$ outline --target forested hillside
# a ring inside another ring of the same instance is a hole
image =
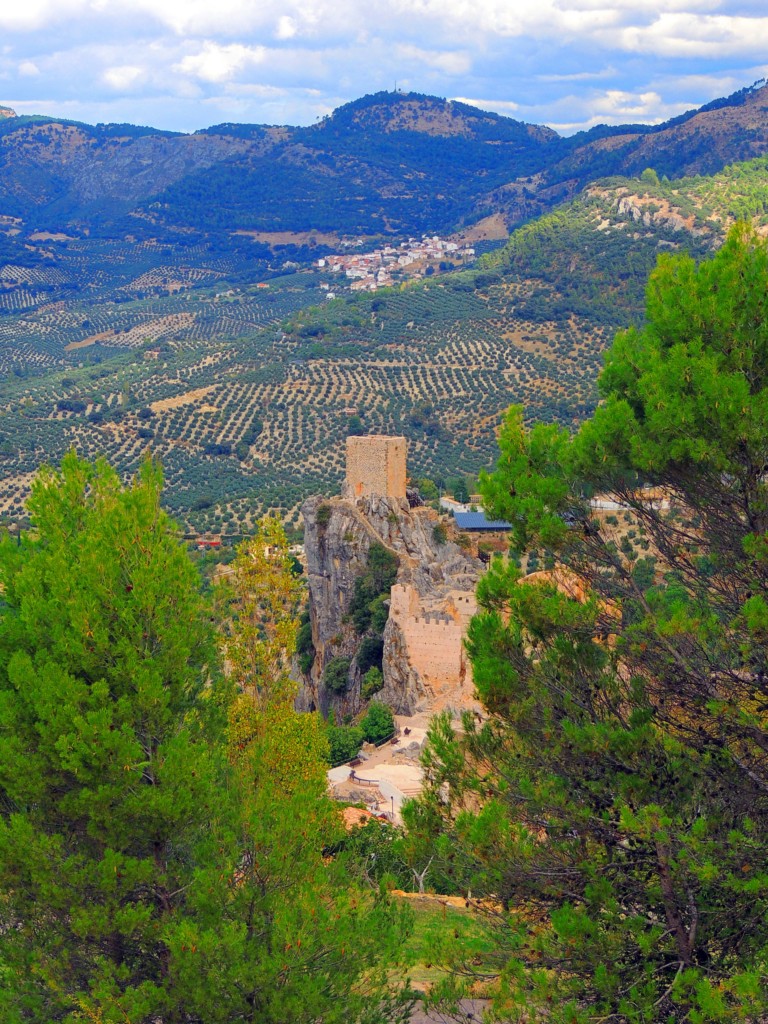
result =
[[[319,275],[287,270],[258,285],[244,285],[247,275],[227,274],[224,258],[207,254],[195,288],[168,295],[157,273],[144,275],[150,297],[115,289],[110,303],[80,302],[9,315],[0,323],[9,378],[3,388],[5,412],[0,422],[4,509],[18,517],[29,476],[44,457],[59,457],[73,442],[86,454],[105,452],[122,469],[131,470],[148,448],[163,458],[168,479],[167,502],[192,527],[238,533],[267,507],[296,511],[305,494],[336,489],[340,477],[344,438],[350,428],[406,434],[414,476],[448,477],[490,468],[495,457],[495,427],[510,401],[523,403],[532,419],[575,425],[591,412],[597,399],[595,384],[603,353],[615,329],[642,315],[645,282],[660,253],[686,250],[701,257],[720,245],[728,224],[740,216],[764,226],[768,199],[767,162],[762,158],[709,176],[663,181],[651,169],[636,179],[611,178],[589,187],[577,200],[513,233],[507,246],[483,258],[479,269],[433,276],[402,288],[325,300]],[[181,269],[168,267],[166,282],[180,280]],[[22,346],[13,337],[21,324],[29,340]]]
[[[21,220],[21,235],[53,231],[111,237],[158,238],[184,245],[190,232],[197,236],[238,230],[380,234],[446,231],[500,210],[511,226],[576,193],[589,182],[612,173],[637,174],[649,165],[672,178],[695,173],[713,174],[727,163],[764,154],[768,146],[764,83],[756,85],[659,126],[603,126],[567,139],[542,126],[526,124],[463,104],[414,93],[380,93],[349,103],[315,125],[306,127],[223,124],[187,135],[128,125],[88,125],[39,117],[10,117],[0,122],[0,213]]]
[[[664,253],[649,280],[643,321],[615,334],[598,381],[601,403],[575,431],[509,410],[500,435],[497,467],[480,482],[487,510],[510,522],[510,557],[495,556],[480,581],[467,641],[479,707],[434,716],[421,755],[424,789],[387,823],[329,798],[327,768],[340,732],[357,748],[363,737],[388,738],[393,719],[379,703],[345,726],[295,709],[291,662],[299,646],[305,585],[278,519],[264,520],[217,581],[202,581],[161,502],[162,472],[149,458],[126,487],[106,462],[87,463],[71,453],[36,476],[29,505],[32,529],[0,538],[0,1010],[7,1024],[239,1024],[404,1024],[429,1019],[528,1021],[540,1024],[762,1023],[768,1010],[768,591],[766,445],[768,430],[768,241],[741,221],[713,256],[697,262],[687,253]],[[398,558],[379,543],[357,568],[351,616],[363,629],[382,612]],[[524,575],[521,561],[545,549],[546,571]],[[594,493],[609,497],[620,517],[597,508]]]

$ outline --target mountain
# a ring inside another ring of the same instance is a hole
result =
[[[558,202],[574,196],[591,181],[612,175],[635,176],[650,166],[661,177],[677,178],[686,176],[714,174],[730,163],[752,159],[768,152],[768,87],[762,79],[755,84],[656,126],[632,125],[613,127],[603,125],[562,140],[556,158],[536,175],[511,182],[485,197],[485,205],[503,212],[510,226],[546,212]]]
[[[738,215],[768,229],[768,165],[764,156],[703,175],[704,161],[726,162],[730,152],[768,151],[765,86],[759,85],[658,127],[599,128],[572,139],[458,103],[410,94],[382,93],[346,105],[310,129],[223,124],[189,136],[130,125],[85,125],[29,116],[0,120],[0,512],[18,519],[31,476],[42,460],[56,460],[73,444],[85,455],[105,454],[123,472],[132,472],[148,449],[164,461],[168,505],[191,528],[237,533],[268,507],[296,513],[303,496],[336,488],[347,429],[407,434],[413,474],[449,477],[492,465],[499,414],[514,401],[539,420],[575,424],[593,409],[601,355],[617,328],[641,317],[646,276],[661,251],[711,252]],[[311,266],[318,256],[348,249],[359,234],[385,241],[459,221],[500,224],[528,219],[476,267],[363,296]],[[675,177],[676,163],[690,165],[693,177]],[[594,168],[613,174],[594,181]]]
[[[717,171],[727,163],[768,152],[768,91],[758,84],[659,126],[600,127],[565,140],[543,126],[530,125],[460,103],[414,93],[383,92],[346,104],[313,127],[222,124],[188,135],[128,125],[88,125],[37,117],[12,117],[0,123],[0,203],[3,212],[38,230],[87,231],[90,235],[176,238],[191,232],[221,234],[241,230],[272,233],[403,234],[448,230],[500,211],[511,227],[576,194],[587,182],[609,174],[635,174],[650,166],[669,177]]]
[[[414,94],[382,93],[344,106],[316,126],[301,128],[222,124],[188,136],[127,126],[92,126],[42,119],[18,118],[0,129],[0,202],[8,215],[104,235],[129,231],[143,235],[193,230],[327,231],[372,234],[446,229],[466,216],[480,194],[507,181],[511,172],[531,173],[547,161],[543,153],[559,139],[554,132],[455,103]]]
[[[23,292],[11,292],[19,306],[0,319],[0,408],[0,509],[17,518],[31,474],[43,459],[58,459],[72,444],[89,457],[103,453],[125,473],[134,470],[147,449],[161,458],[166,473],[168,506],[191,528],[235,533],[249,529],[260,512],[281,508],[294,522],[303,496],[337,490],[348,429],[407,435],[413,475],[449,478],[493,465],[496,455],[495,429],[504,408],[521,402],[533,420],[576,424],[594,408],[601,356],[617,328],[641,319],[645,282],[660,252],[685,250],[704,256],[720,243],[731,220],[741,215],[768,229],[768,158],[760,158],[710,176],[662,181],[650,171],[635,179],[616,177],[592,184],[571,203],[514,231],[506,247],[484,257],[476,269],[431,277],[402,289],[386,289],[371,296],[343,291],[335,301],[326,301],[322,275],[288,268],[268,280],[232,285],[220,269],[225,256],[192,252],[200,264],[189,290],[175,288],[190,267],[165,265],[166,279],[150,269],[143,276],[147,296],[132,290],[73,294],[68,300],[32,309],[21,306]],[[118,264],[121,242],[101,249]],[[77,255],[79,241],[64,243]]]

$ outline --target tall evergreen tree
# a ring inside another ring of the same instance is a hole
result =
[[[525,428],[520,410],[512,410],[501,433],[499,469],[482,484],[491,515],[512,521],[518,548],[546,547],[557,554],[556,569],[526,580],[515,565],[495,562],[479,587],[481,614],[472,622],[468,639],[477,690],[489,714],[483,724],[468,716],[461,736],[443,718],[434,725],[427,772],[430,783],[417,820],[428,833],[440,829],[453,839],[437,869],[501,900],[500,931],[507,954],[497,991],[497,1010],[503,1019],[647,1021],[761,1019],[768,1008],[768,397],[768,247],[746,227],[737,225],[716,257],[697,266],[686,256],[663,257],[649,283],[646,327],[618,334],[599,383],[605,401],[574,437],[554,427]],[[617,503],[610,515],[589,499],[595,495]]]
[[[184,1019],[173,1000],[170,937],[184,914],[197,845],[215,805],[219,772],[216,749],[209,743],[215,700],[202,700],[213,648],[194,569],[160,505],[161,473],[148,461],[133,484],[125,490],[107,464],[87,465],[70,453],[58,472],[43,469],[34,483],[29,504],[32,529],[17,546],[7,539],[0,549],[0,855],[0,972],[0,1015],[4,1021],[144,1021],[154,1014],[169,1022]]]

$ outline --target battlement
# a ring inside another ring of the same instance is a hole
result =
[[[368,436],[348,436],[346,450],[346,489],[353,498],[377,495],[401,499],[406,498],[406,438],[398,436],[370,435]]]
[[[412,626],[428,626],[428,627],[454,631],[455,627],[455,620],[448,615],[444,613],[436,611],[427,611],[421,616],[414,617],[411,621]]]
[[[424,606],[417,590],[410,584],[394,583],[390,595],[390,617],[402,634],[409,663],[433,694],[461,689],[465,684],[471,684],[471,671],[464,650],[463,641],[468,621],[478,608],[474,594],[454,590],[443,596],[439,603]]]

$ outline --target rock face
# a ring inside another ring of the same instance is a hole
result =
[[[356,714],[364,703],[360,693],[360,674],[353,659],[346,692],[340,695],[329,692],[323,683],[324,669],[333,657],[354,658],[361,639],[347,619],[357,577],[365,570],[371,545],[378,542],[397,555],[399,564],[396,583],[392,588],[389,615],[384,633],[383,688],[376,696],[403,714],[471,698],[472,686],[471,675],[462,643],[467,622],[476,608],[474,592],[481,566],[453,543],[443,541],[435,527],[438,514],[427,508],[410,508],[405,499],[373,495],[359,498],[309,499],[303,507],[312,635],[317,656],[299,697],[299,707],[343,714]]]
[[[11,108],[3,106],[0,106],[0,118],[13,118],[17,116],[16,112]]]

